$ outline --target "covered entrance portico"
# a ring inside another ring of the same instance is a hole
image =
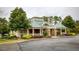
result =
[[[40,36],[43,37],[44,36],[44,32],[47,32],[48,37],[52,37],[52,36],[60,36],[67,33],[66,30],[67,28],[63,25],[61,23],[58,23],[53,25],[52,23],[51,24],[48,24],[48,23],[47,24],[46,23],[41,26],[36,26],[35,24],[32,28],[27,30],[27,34],[31,34],[32,36],[35,37],[35,36],[40,37]],[[46,24],[46,25],[45,24]]]
[[[48,29],[47,30],[48,36],[52,37],[53,36],[62,36],[62,35],[67,33],[66,28],[62,29],[58,28],[50,28]]]
[[[42,37],[43,35],[43,29],[41,28],[34,28],[26,30],[29,32],[26,34],[29,34],[33,36],[34,37]]]
[[[50,29],[50,35],[53,36],[62,36],[62,35],[67,33],[66,29]]]
[[[66,28],[62,29],[58,28],[31,28],[33,29],[28,29],[27,32],[27,34],[30,34],[34,37],[43,37],[43,32],[46,31],[47,32],[49,37],[55,36],[59,36],[65,34],[66,34]]]

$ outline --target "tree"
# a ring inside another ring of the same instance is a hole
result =
[[[62,22],[62,24],[69,28],[74,28],[75,26],[75,22],[71,16],[66,16]]]
[[[43,17],[44,21],[48,22],[48,17],[44,16]]]
[[[68,28],[72,31],[74,31],[75,27],[75,22],[71,16],[66,16],[62,22],[62,24]]]
[[[79,33],[79,21],[76,21],[76,26],[75,24],[76,28],[76,32]]]
[[[8,22],[5,18],[0,18],[0,33],[3,38],[4,36],[4,35],[9,33],[9,29]]]
[[[56,25],[57,21],[61,21],[61,17],[55,16],[53,18],[55,22]]]
[[[53,16],[50,16],[50,21],[48,22],[52,23],[53,19]]]
[[[26,12],[21,8],[16,7],[11,13],[10,15],[9,22],[10,29],[13,31],[17,31],[21,32],[22,30],[27,29],[31,27],[30,23],[26,16]]]

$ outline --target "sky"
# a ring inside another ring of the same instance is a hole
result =
[[[28,19],[29,18],[36,16],[38,17],[45,16],[61,16],[63,18],[68,15],[71,15],[72,16],[74,20],[79,20],[79,7],[22,7],[24,11],[26,11]],[[11,11],[15,9],[15,7],[0,7],[0,17],[6,17],[8,19],[10,15]]]

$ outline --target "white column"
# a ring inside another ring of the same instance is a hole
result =
[[[34,37],[34,27],[32,30],[32,34]]]
[[[41,33],[43,36],[43,29],[41,29]]]
[[[57,36],[57,29],[54,29],[54,35]]]
[[[40,37],[42,33],[41,32],[41,27],[40,30]]]
[[[48,29],[48,36],[50,36],[50,29]]]
[[[60,29],[60,33],[62,36],[63,32],[62,34],[62,29]]]
[[[65,29],[65,35],[67,32],[65,27]]]
[[[29,34],[29,29],[27,29],[27,34]]]
[[[52,34],[54,37],[55,32],[54,34],[54,29],[52,29]]]

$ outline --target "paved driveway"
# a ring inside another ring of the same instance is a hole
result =
[[[51,38],[44,38],[32,41],[25,42],[12,44],[4,44],[0,45],[0,51],[3,51],[1,50],[6,51],[79,51],[79,36],[75,36],[77,37],[65,37]]]

